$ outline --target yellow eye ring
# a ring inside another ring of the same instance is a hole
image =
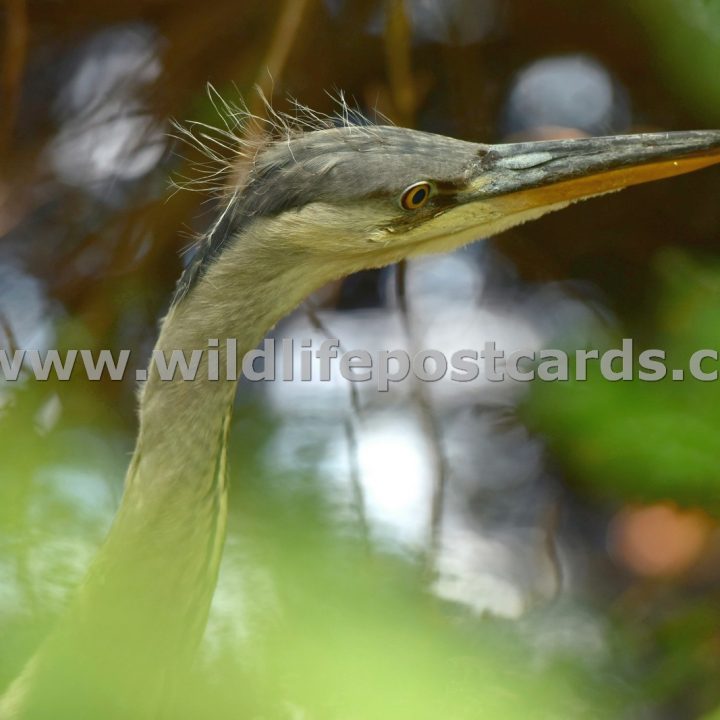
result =
[[[403,192],[400,199],[400,206],[406,210],[417,210],[426,204],[431,195],[432,187],[427,181],[422,181],[413,184],[406,188]]]

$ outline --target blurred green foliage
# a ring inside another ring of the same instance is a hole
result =
[[[694,111],[706,117],[709,123],[717,125],[720,121],[720,84],[718,80],[718,68],[720,64],[720,2],[716,0],[631,0],[622,4],[639,17],[643,29],[655,47],[663,76],[676,94],[690,104]]]
[[[292,707],[299,717],[327,719],[404,718],[501,718],[614,717],[630,696],[619,687],[611,694],[607,693],[613,670],[579,657],[546,656],[534,649],[515,623],[477,618],[461,608],[446,605],[427,593],[423,558],[369,551],[359,533],[338,517],[337,509],[328,501],[319,467],[310,475],[280,475],[264,454],[271,427],[260,408],[249,406],[240,411],[231,442],[249,480],[233,490],[229,549],[218,590],[224,595],[236,574],[247,579],[244,592],[237,598],[237,620],[245,626],[244,641],[237,643],[232,634],[209,641],[214,648],[202,670],[212,679],[183,699],[184,713],[177,716],[193,718],[213,707],[213,717],[236,717],[241,703],[244,717],[290,718]]]
[[[668,376],[657,382],[625,381],[611,382],[601,377],[599,363],[590,361],[588,380],[536,385],[528,409],[529,416],[536,427],[548,436],[551,444],[576,481],[600,495],[622,501],[650,501],[671,498],[681,503],[698,504],[716,513],[720,511],[720,444],[717,437],[720,424],[720,382],[705,382],[690,378],[688,363],[695,350],[717,349],[720,335],[720,264],[714,259],[694,259],[675,248],[659,254],[655,264],[658,277],[654,331],[625,332],[622,336],[637,338],[634,350],[634,377],[638,374],[637,357],[644,348],[660,349],[667,353]],[[704,372],[720,369],[720,363],[708,360],[703,363]],[[686,379],[681,382],[672,380],[672,369],[684,370]],[[621,348],[621,336],[606,348]]]
[[[575,654],[549,654],[538,650],[516,623],[476,617],[461,608],[447,605],[427,593],[424,558],[369,550],[357,531],[340,517],[324,491],[322,473],[282,475],[265,451],[275,422],[253,403],[239,407],[232,442],[235,464],[242,465],[244,481],[233,488],[228,545],[208,638],[193,674],[182,683],[170,714],[176,718],[316,718],[320,720],[386,718],[500,718],[507,719],[575,717],[614,718],[631,697],[614,679],[612,667]],[[28,452],[22,443],[36,432],[20,424],[3,428],[5,437],[17,453],[8,469],[28,482],[3,485],[2,532],[17,542],[3,553],[3,560],[31,558],[29,572],[5,586],[26,595],[20,603],[1,607],[3,681],[12,678],[61,610],[105,530],[110,514],[106,506],[93,504],[93,495],[57,495],[38,479],[44,467],[62,466],[64,489],[79,453],[100,476],[119,479],[126,457],[121,447],[98,447],[94,429],[81,426],[48,433],[42,454]],[[21,407],[33,408],[31,391],[17,399]],[[25,603],[39,593],[41,605]],[[32,528],[25,536],[16,525]],[[107,423],[113,413],[105,409]]]

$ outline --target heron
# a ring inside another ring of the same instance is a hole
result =
[[[278,123],[279,132],[257,143],[247,159],[240,158],[220,211],[179,281],[169,309],[161,324],[155,352],[205,350],[209,339],[235,338],[238,358],[258,345],[269,330],[318,288],[345,275],[432,253],[444,253],[584,200],[643,183],[694,171],[720,162],[720,129],[492,144],[484,144],[386,124],[364,125],[351,122],[347,113],[343,123],[317,121],[311,128]],[[139,396],[139,427],[120,506],[110,530],[86,578],[57,627],[0,701],[0,718],[154,718],[191,662],[205,628],[223,549],[228,501],[227,444],[237,379],[212,378],[205,353],[194,381],[163,380],[153,360]],[[222,362],[228,363],[228,344],[218,343]]]

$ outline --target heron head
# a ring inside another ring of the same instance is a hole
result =
[[[333,266],[335,275],[383,265],[421,254],[447,251],[471,241],[492,235],[575,202],[636,184],[688,172],[720,161],[720,131],[677,132],[493,145],[473,143],[439,135],[390,126],[344,126],[311,131],[264,145],[255,155],[249,174],[209,236],[204,261],[212,260],[246,231],[261,237],[271,250],[296,258],[320,258]]]

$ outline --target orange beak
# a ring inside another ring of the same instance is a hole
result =
[[[504,213],[512,214],[555,207],[643,183],[691,172],[720,162],[720,130],[642,134],[550,141],[528,142],[490,146],[488,151],[478,162],[477,171],[463,199],[467,202],[487,200]]]

